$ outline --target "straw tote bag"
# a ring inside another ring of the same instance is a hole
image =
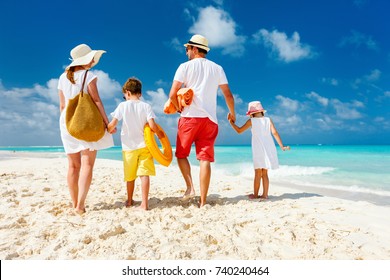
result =
[[[68,105],[66,111],[66,126],[68,131],[70,135],[77,139],[86,141],[91,142],[95,142],[99,140],[104,136],[105,132],[105,127],[104,122],[99,110],[91,97],[88,93],[88,91],[84,93],[84,86],[88,70],[85,73],[80,93],[74,98],[69,100]]]

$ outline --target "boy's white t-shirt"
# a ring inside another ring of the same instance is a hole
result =
[[[186,88],[191,88],[194,92],[194,97],[191,105],[185,107],[181,114],[182,117],[207,117],[215,123],[218,123],[216,111],[217,105],[217,91],[219,86],[228,83],[224,70],[221,66],[205,58],[197,58],[181,64],[178,68],[173,79],[182,83],[183,83]]]
[[[150,105],[140,100],[128,100],[124,102],[121,102],[112,114],[110,115],[114,118],[118,119],[118,121],[122,121],[121,135],[122,151],[129,151],[138,149],[146,147],[146,144],[144,140],[144,125],[151,119],[156,117]]]

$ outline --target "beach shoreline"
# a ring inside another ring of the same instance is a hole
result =
[[[342,189],[337,189],[334,187],[330,187],[326,185],[318,186],[314,187],[309,184],[305,185],[280,178],[275,179],[273,175],[274,170],[270,170],[269,174],[271,181],[271,188],[274,184],[301,191],[305,193],[351,200],[356,202],[361,201],[369,202],[379,206],[390,206],[390,193],[386,192],[374,191],[370,189],[363,190],[363,189],[348,190]],[[66,158],[66,154],[63,152],[33,152],[14,150],[0,150],[0,161],[3,160],[17,158]],[[213,175],[220,177],[226,176],[226,171],[212,163],[213,169]],[[176,161],[174,159],[170,166],[172,168],[178,168]],[[244,179],[245,181],[252,180],[253,173],[250,176],[246,175]],[[192,167],[196,173],[198,171],[198,166],[196,162]],[[111,160],[123,162],[121,159],[109,159]],[[98,153],[97,161],[98,160],[106,158],[100,158]],[[278,172],[284,172],[279,170]],[[237,176],[236,174],[231,176]]]
[[[145,212],[123,207],[126,195],[121,161],[115,160],[97,159],[91,189],[87,198],[87,212],[84,216],[75,215],[71,207],[66,181],[67,160],[64,155],[50,156],[26,153],[0,152],[0,189],[1,193],[0,224],[0,260],[70,260],[74,259],[107,260],[213,260],[220,259],[259,260],[390,260],[390,222],[387,218],[390,214],[390,207],[363,201],[356,201],[332,197],[275,184],[271,186],[271,198],[265,201],[249,200],[246,196],[252,191],[252,180],[213,173],[209,191],[208,204],[199,210],[196,200],[183,203],[178,199],[184,192],[183,180],[177,166],[164,167],[156,164],[156,176],[151,177],[150,200],[150,211]],[[198,171],[195,166],[193,174],[196,191],[199,196]],[[141,192],[136,180],[135,201],[139,205]]]

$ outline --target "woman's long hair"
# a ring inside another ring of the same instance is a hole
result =
[[[74,75],[75,70],[75,66],[70,67],[67,71],[67,77],[69,81],[73,84],[75,84]]]

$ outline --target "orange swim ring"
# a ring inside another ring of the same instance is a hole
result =
[[[148,124],[146,124],[144,128],[144,139],[147,146],[154,159],[162,165],[167,167],[168,166],[169,166],[172,161],[173,156],[172,152],[172,148],[168,137],[162,128],[157,124],[158,128],[164,133],[164,137],[160,139],[159,137],[160,142],[162,147],[162,152],[160,149],[158,145],[157,144],[155,134],[152,130]]]

